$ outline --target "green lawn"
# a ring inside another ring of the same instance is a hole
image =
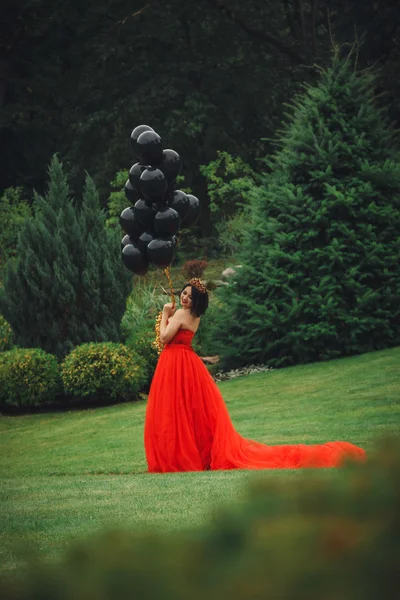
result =
[[[59,413],[0,417],[0,473],[1,477],[0,506],[0,564],[3,571],[10,571],[20,564],[23,549],[28,545],[46,556],[54,556],[70,542],[104,527],[110,526],[172,530],[200,526],[221,504],[240,500],[246,479],[258,477],[278,477],[288,485],[301,471],[238,471],[147,475],[143,444],[143,426],[145,407],[142,403]],[[377,438],[386,432],[399,432],[400,416],[400,347],[355,357],[257,374],[219,384],[235,425],[241,435],[271,444],[294,443],[317,443],[332,440],[351,441],[368,449],[372,448]],[[314,473],[318,477],[338,477],[341,473],[326,470]]]

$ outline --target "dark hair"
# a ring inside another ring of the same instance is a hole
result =
[[[192,305],[190,311],[193,316],[199,317],[204,314],[208,307],[209,300],[208,293],[204,293],[200,292],[197,288],[189,283],[186,283],[183,287],[180,294],[180,296],[186,287],[191,287]]]

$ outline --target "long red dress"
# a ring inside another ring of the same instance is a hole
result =
[[[153,473],[226,469],[261,469],[319,467],[335,467],[340,465],[346,456],[360,461],[365,459],[365,451],[351,443],[335,441],[317,445],[306,445],[302,444],[270,446],[241,437],[234,428],[221,393],[201,360],[193,350],[191,343],[194,333],[180,329],[170,343],[166,344],[160,356],[151,386],[147,406],[144,437],[148,470]]]

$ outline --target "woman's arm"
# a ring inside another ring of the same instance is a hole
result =
[[[172,306],[172,304],[166,304],[163,310],[162,317],[160,325],[160,340],[162,344],[168,343],[175,335],[180,328],[183,322],[182,316],[182,312],[180,310],[174,315],[175,310]],[[171,321],[167,324],[168,319]]]

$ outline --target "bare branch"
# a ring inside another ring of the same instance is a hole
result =
[[[142,14],[145,10],[149,8],[150,5],[148,4],[142,8],[134,13],[130,15],[129,15],[122,20],[117,22],[116,25],[124,25],[128,19],[134,18]]]

